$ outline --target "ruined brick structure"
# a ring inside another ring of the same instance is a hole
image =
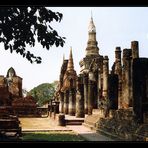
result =
[[[9,97],[10,93],[9,95],[8,87],[6,82],[6,78],[5,77],[1,75],[0,78],[0,99],[1,97],[0,102],[0,106],[10,105],[11,103],[11,101]]]
[[[5,77],[1,75],[0,78],[0,106],[2,107],[6,106],[10,106],[12,108],[13,112],[13,114],[21,116],[19,115],[31,115],[29,114],[35,115],[36,109],[37,111],[37,106],[35,101],[31,96],[23,97],[22,90],[22,78],[16,75],[14,68],[10,67],[7,72],[6,77]],[[12,112],[11,113],[12,115]]]
[[[30,96],[25,96],[27,97],[16,98],[12,101],[12,105],[14,112],[15,115],[23,117],[23,116],[27,117],[28,116],[40,116],[37,109],[37,105],[34,97]]]
[[[88,30],[88,40],[86,50],[86,56],[79,62],[81,70],[80,71],[81,77],[83,78],[84,96],[84,104],[85,114],[92,114],[92,109],[94,108],[98,108],[99,101],[99,97],[100,97],[99,93],[103,88],[102,89],[102,84],[99,82],[102,82],[103,76],[103,56],[99,54],[99,50],[97,41],[96,40],[96,29],[93,20],[92,16],[91,18]]]
[[[0,78],[0,106],[11,105],[13,100],[16,98],[21,98],[22,96],[22,78],[16,75],[16,74],[15,70],[11,67],[7,72],[7,73],[6,77],[5,77],[1,75]]]
[[[59,95],[60,100],[59,98],[60,102],[60,104],[59,109],[61,113],[64,113],[64,93],[61,89],[63,85],[63,81],[64,75],[66,71],[68,62],[68,60],[65,60],[64,56],[63,59],[63,63],[61,68],[60,79],[58,87],[58,89],[57,96],[59,93],[60,97]]]
[[[11,67],[8,71],[6,77],[5,77],[1,75],[0,78],[0,135],[6,137],[7,137],[7,133],[11,133],[10,132],[14,133],[14,136],[12,137],[18,138],[20,135],[21,137],[21,130],[20,123],[17,116],[14,113],[14,109],[12,105],[14,100],[20,98],[22,98],[22,78],[16,75],[15,70]]]
[[[85,57],[79,62],[81,70],[79,75],[77,76],[72,66],[71,73],[67,71],[71,61],[71,65],[73,65],[72,55],[68,60],[63,59],[63,64],[61,68],[59,87],[57,94],[59,94],[60,106],[60,112],[67,114],[74,115],[74,111],[76,117],[85,117],[84,124],[85,125],[92,127],[97,130],[102,130],[115,136],[128,140],[145,140],[145,137],[148,137],[148,91],[148,58],[139,58],[139,45],[138,41],[131,41],[131,47],[126,49],[122,51],[120,47],[115,47],[115,60],[110,71],[109,70],[109,60],[108,56],[103,56],[99,54],[99,50],[98,43],[96,39],[96,28],[93,21],[93,18],[91,17],[88,30],[88,40],[86,50],[85,48],[86,53]]]
[[[77,75],[75,69],[74,71],[74,66],[72,52],[72,47],[70,50],[69,60],[67,60],[63,59],[63,64],[61,68],[60,80],[58,92],[60,93],[58,93],[60,97],[60,112],[63,113],[71,115],[75,115],[76,109],[76,83]]]
[[[16,74],[15,70],[11,67],[8,71],[6,77],[8,86],[8,90],[9,90],[11,96],[10,96],[12,99],[17,98],[23,97],[22,94],[22,78],[16,75]]]

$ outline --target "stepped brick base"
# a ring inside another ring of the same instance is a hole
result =
[[[93,114],[86,117],[84,121],[84,125],[87,126],[88,126],[92,129],[94,129],[99,132],[104,133],[104,134],[109,136],[110,137],[118,138],[119,140],[130,141],[147,141],[148,137],[148,131],[147,133],[148,126],[147,122],[143,124],[138,124],[135,120],[132,108],[128,108],[130,109],[127,109],[111,110],[109,116],[110,117],[104,118],[102,112],[98,110],[93,111]]]
[[[18,139],[20,137],[22,133],[21,132],[20,122],[18,118],[18,117],[13,114],[13,110],[11,106],[1,106],[0,109],[0,137],[3,142],[3,140]]]
[[[148,125],[148,124],[138,124],[135,120],[134,114],[132,108],[128,108],[130,109],[120,109],[115,111],[111,111],[111,115],[107,118],[101,118],[96,124],[98,132],[101,128],[101,130],[111,134],[115,137],[118,137],[123,140],[130,141],[145,141],[148,136],[148,131],[147,133]]]
[[[98,120],[100,120],[100,118],[104,116],[102,111],[98,109],[93,109],[92,114],[93,115],[88,115],[84,120],[83,126],[84,125],[94,130],[96,130],[96,122],[97,124]]]

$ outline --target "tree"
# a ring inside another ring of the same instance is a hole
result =
[[[61,21],[63,16],[61,13],[57,12],[53,12],[45,7],[36,7],[30,6],[32,7],[1,7],[0,10],[0,43],[4,44],[5,51],[9,49],[11,53],[14,51],[24,57],[32,63],[41,63],[42,59],[41,57],[38,57],[29,51],[26,51],[26,46],[27,44],[34,48],[36,42],[38,41],[45,49],[45,46],[47,50],[54,45],[63,47],[63,46],[65,42],[65,37],[62,37],[58,35],[57,31],[52,28],[50,24],[53,20],[59,22]]]
[[[39,106],[41,106],[50,101],[50,98],[51,100],[54,96],[55,90],[55,84],[53,83],[45,83],[38,85],[39,86],[33,88],[33,89],[29,91],[27,95],[30,95],[34,97],[36,102],[37,102]]]

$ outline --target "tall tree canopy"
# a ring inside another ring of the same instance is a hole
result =
[[[55,87],[56,87],[55,83],[45,83],[41,84],[36,87],[35,87],[29,91],[27,95],[30,95],[34,97],[37,102],[39,106],[41,106],[48,102],[49,100],[53,98],[55,91]]]
[[[45,7],[36,7],[30,6],[32,7],[0,7],[0,43],[4,44],[5,51],[9,49],[11,53],[14,51],[18,53],[24,57],[32,63],[34,62],[37,63],[41,63],[42,59],[41,57],[36,56],[32,53],[31,52],[26,50],[26,46],[27,44],[31,46],[32,47],[34,47],[36,42],[38,41],[45,49],[45,46],[47,50],[54,45],[57,47],[59,46],[63,47],[65,40],[64,42],[65,37],[63,37],[59,36],[57,31],[52,28],[50,24],[53,20],[59,22],[61,21],[63,16],[62,14],[58,12],[54,12]]]

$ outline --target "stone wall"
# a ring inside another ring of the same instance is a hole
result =
[[[135,118],[132,107],[128,109],[111,110],[110,112],[110,116],[106,118],[100,118],[96,124],[97,130],[103,131],[109,135],[120,140],[129,141],[145,141],[148,136],[148,131],[147,133],[148,125],[146,124],[138,124],[135,119]]]
[[[148,58],[138,58],[133,60],[133,109],[135,114],[138,121],[138,122],[143,123],[144,121],[144,113],[147,114],[148,112]]]

